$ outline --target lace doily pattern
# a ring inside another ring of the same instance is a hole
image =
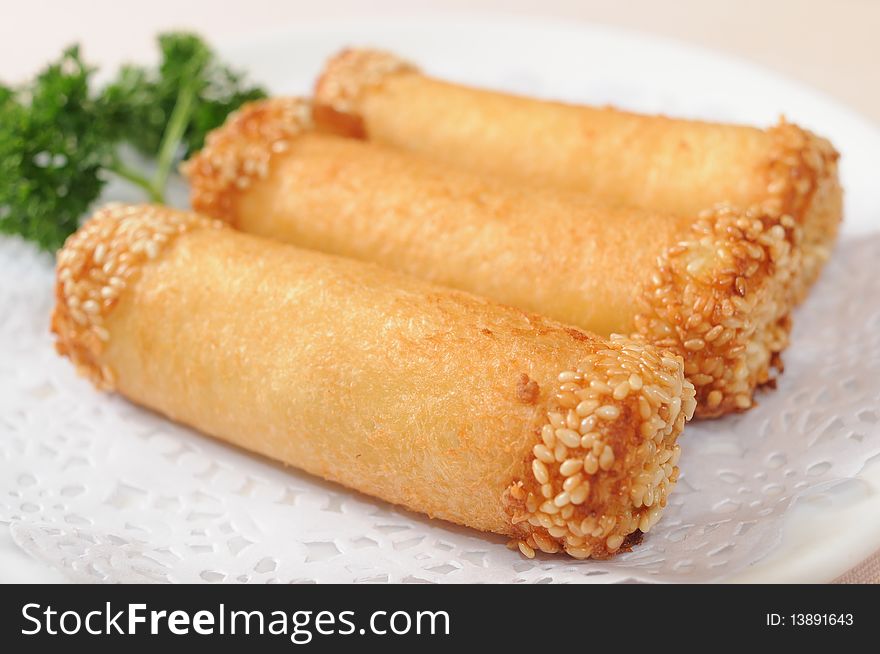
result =
[[[504,547],[504,539],[429,520],[218,443],[114,396],[99,394],[54,352],[48,329],[53,277],[51,259],[15,239],[0,239],[0,528],[8,528],[18,546],[77,581],[226,582],[489,582],[707,581],[724,579],[770,553],[780,540],[782,520],[798,496],[818,492],[855,475],[880,447],[880,280],[873,270],[880,254],[880,235],[842,242],[810,299],[799,309],[778,392],[758,394],[759,407],[745,414],[690,425],[682,438],[681,477],[663,519],[634,551],[608,561],[577,561],[542,554],[530,561]]]

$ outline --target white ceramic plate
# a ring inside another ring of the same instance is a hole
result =
[[[326,57],[345,45],[381,46],[410,58],[432,73],[464,82],[564,100],[615,105],[641,111],[770,126],[780,114],[829,137],[843,154],[841,170],[846,191],[845,244],[812,297],[798,313],[789,367],[777,393],[762,398],[761,407],[744,416],[690,426],[684,439],[683,478],[667,517],[636,552],[611,562],[578,564],[549,557],[527,563],[503,548],[499,540],[421,519],[221,446],[116,400],[99,396],[48,354],[49,338],[35,340],[29,353],[7,349],[8,360],[42,369],[39,378],[17,370],[0,379],[0,397],[19,398],[15,409],[1,400],[1,438],[12,444],[32,430],[68,428],[99,454],[84,457],[96,473],[76,491],[64,467],[55,470],[38,451],[1,458],[0,492],[10,496],[0,517],[14,526],[0,537],[0,579],[134,579],[207,580],[574,581],[665,580],[830,581],[880,548],[880,466],[880,424],[871,406],[880,407],[880,357],[839,356],[822,345],[838,337],[845,319],[873,325],[880,307],[880,288],[863,272],[880,258],[880,195],[876,191],[880,131],[845,108],[804,87],[736,60],[677,43],[602,27],[492,17],[431,19],[299,25],[240,44],[220,44],[225,57],[277,93],[306,94]],[[42,289],[51,277],[46,262],[0,242],[0,268],[10,265]],[[195,488],[206,465],[247,481]],[[823,369],[831,370],[858,399],[840,399],[840,389],[813,379]],[[46,426],[38,414],[47,401],[73,413]],[[196,541],[179,530],[194,520],[205,521]],[[155,485],[178,490],[183,506],[174,505]],[[105,458],[100,440],[113,429],[113,453]],[[15,288],[0,286],[0,300],[15,306]],[[30,327],[24,324],[4,331],[11,340]],[[192,515],[206,502],[223,508]],[[876,346],[867,327],[861,336]],[[283,513],[276,508],[294,496]]]

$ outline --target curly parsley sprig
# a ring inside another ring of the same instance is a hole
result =
[[[261,88],[248,85],[242,75],[225,66],[198,36],[184,33],[171,33],[158,36],[161,60],[157,69],[134,66],[123,66],[115,80],[98,92],[91,87],[94,70],[83,62],[77,45],[69,48],[24,88],[0,87],[0,232],[20,235],[53,252],[74,231],[111,176],[117,176],[141,188],[149,200],[162,203],[168,179],[179,160],[201,147],[208,132],[223,123],[228,114],[246,102],[266,96]],[[126,145],[155,162],[150,176],[126,164],[121,153]]]

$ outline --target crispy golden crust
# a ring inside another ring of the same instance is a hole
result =
[[[777,126],[766,131],[772,143],[765,167],[767,181],[767,200],[762,203],[762,208],[776,216],[791,215],[803,228],[801,277],[795,289],[797,301],[802,300],[829,257],[831,248],[836,240],[842,218],[842,188],[839,181],[838,168],[839,154],[829,141],[788,122],[783,118]]]
[[[387,76],[403,73],[417,73],[418,69],[412,64],[386,51],[367,49],[347,48],[329,59],[316,84],[315,95],[321,106],[330,108],[341,115],[358,116],[364,95],[373,88],[381,85]]]
[[[516,481],[505,491],[504,502],[517,536],[512,545],[531,558],[537,550],[553,554],[561,549],[576,558],[607,558],[622,549],[635,532],[647,533],[657,522],[678,476],[679,447],[675,442],[685,422],[694,414],[694,388],[682,378],[682,358],[664,355],[637,342],[614,336],[608,346],[583,360],[576,370],[562,372],[537,444],[531,450],[525,479]]]
[[[442,82],[420,74],[386,77],[384,85],[362,85],[356,103],[338,104],[332,93],[322,93],[320,87],[331,86],[338,67],[333,59],[327,66],[316,94],[316,122],[325,129],[410,150],[478,172],[485,171],[522,181],[582,191],[611,206],[633,205],[690,216],[721,201],[745,211],[755,206],[775,217],[790,216],[803,228],[801,267],[794,297],[801,301],[819,274],[834,244],[842,216],[842,196],[837,167],[839,155],[828,141],[785,121],[768,130],[642,115],[613,109],[545,102]],[[342,68],[347,86],[357,88],[358,67],[350,64]],[[361,51],[357,59],[369,61],[369,54]]]
[[[518,193],[508,185],[486,181],[401,153],[326,136],[309,136],[281,152],[277,168],[270,159],[274,154],[232,123],[229,136],[222,127],[212,142],[241,157],[254,156],[261,166],[239,161],[228,166],[229,170],[256,169],[273,177],[264,184],[227,182],[234,191],[241,189],[252,201],[236,204],[239,215],[224,215],[245,230],[316,249],[372,261],[454,287],[475,292],[602,333],[626,332],[684,356],[686,372],[699,389],[697,415],[711,417],[750,408],[756,388],[771,382],[781,364],[778,356],[787,344],[800,257],[800,230],[790,217],[772,208],[740,212],[721,205],[695,221],[668,216],[662,219],[634,210],[589,210],[579,197],[551,191]],[[254,114],[252,133],[260,133],[259,121],[285,120],[282,113],[264,110],[257,103],[244,111]],[[449,234],[483,234],[477,262],[463,253],[477,250],[468,235],[455,242]],[[217,181],[203,175],[192,180],[194,198],[202,195],[201,186],[214,187]],[[487,268],[478,261],[497,260],[497,265]],[[536,292],[534,279],[540,279],[542,291]],[[506,267],[515,252],[516,267]],[[647,242],[658,247],[656,258]],[[448,245],[425,246],[427,241]],[[633,287],[641,299],[633,300]]]
[[[128,206],[117,204],[108,206],[97,212],[75,233],[69,237],[58,255],[56,265],[56,303],[51,322],[51,330],[57,336],[56,349],[59,354],[69,357],[80,373],[102,389],[111,390],[115,387],[113,371],[100,362],[100,356],[110,336],[105,324],[106,317],[113,309],[127,286],[135,282],[141,266],[146,262],[157,258],[164,247],[179,235],[195,229],[220,227],[222,223],[193,213],[176,211],[160,207]]]
[[[254,180],[266,176],[271,156],[284,152],[289,147],[291,140],[312,127],[311,109],[307,100],[296,98],[278,98],[270,100],[248,103],[228,118],[222,129],[215,130],[207,137],[205,147],[182,166],[182,172],[189,179],[192,188],[191,201],[194,210],[228,221],[232,219],[231,198],[236,192],[247,188]]]
[[[685,373],[697,389],[698,417],[712,417],[751,408],[756,388],[772,382],[773,369],[782,370],[779,354],[788,344],[790,317],[800,266],[800,229],[790,216],[776,218],[757,208],[744,213],[722,205],[702,215],[694,225],[688,238],[660,256],[657,270],[643,293],[644,312],[636,320],[637,332],[650,342],[680,353],[685,357]]]
[[[348,260],[302,251],[243,235],[199,215],[152,206],[114,206],[98,212],[67,243],[59,255],[57,299],[53,323],[60,351],[100,388],[114,388],[131,399],[220,438],[357,489],[436,517],[514,537],[525,555],[564,550],[579,558],[607,556],[625,548],[653,525],[677,476],[675,440],[694,409],[694,388],[683,379],[681,359],[623,338],[604,340],[554,322]],[[557,373],[567,360],[572,369]]]

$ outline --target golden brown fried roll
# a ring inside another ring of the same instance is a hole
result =
[[[547,184],[585,192],[606,204],[637,206],[691,216],[722,201],[740,208],[757,206],[776,215],[791,215],[804,229],[803,270],[797,294],[801,298],[817,276],[834,243],[842,213],[842,194],[837,171],[838,154],[828,141],[785,121],[770,129],[641,115],[606,107],[575,106],[474,89],[433,79],[388,53],[366,50],[346,50],[329,61],[316,86],[316,119],[324,128],[421,153],[472,170],[498,174],[529,183]]]
[[[790,218],[778,220],[756,210],[742,214],[720,207],[699,219],[591,206],[582,195],[555,190],[517,188],[505,182],[479,177],[403,151],[309,130],[308,105],[296,99],[277,99],[250,104],[209,137],[207,147],[184,167],[192,185],[192,203],[198,211],[226,220],[241,230],[327,252],[373,262],[449,286],[469,291],[605,335],[632,334],[684,356],[686,373],[698,389],[698,416],[714,416],[751,407],[754,389],[770,380],[788,338],[792,279],[798,266],[797,227]]]
[[[683,379],[681,359],[626,339],[605,340],[539,317],[355,261],[303,250],[243,234],[199,215],[152,206],[117,206],[99,212],[68,240],[58,257],[55,313],[52,322],[59,350],[96,384],[221,439],[380,498],[438,518],[512,537],[526,555],[564,550],[579,558],[609,556],[654,525],[677,477],[678,436],[695,403],[693,387]]]

